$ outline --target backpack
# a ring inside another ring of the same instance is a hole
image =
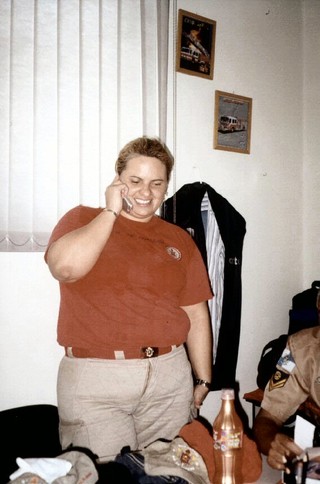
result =
[[[295,295],[292,299],[292,307],[289,311],[289,325],[288,334],[292,334],[301,330],[319,325],[320,297],[320,281],[314,281],[309,289],[303,291]]]
[[[262,351],[257,370],[258,371],[256,380],[257,384],[260,389],[264,390],[268,382],[272,376],[275,370],[276,365],[285,347],[287,342],[288,336],[287,334],[282,334],[277,338],[272,340],[265,345]]]

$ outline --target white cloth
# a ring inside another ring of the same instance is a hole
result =
[[[16,460],[16,462],[19,467],[14,473],[9,476],[11,481],[17,478],[26,473],[30,473],[35,474],[42,478],[49,484],[50,484],[56,479],[63,476],[66,476],[72,467],[72,463],[66,460],[59,458],[29,458],[23,459],[19,457]]]
[[[213,362],[215,362],[217,351],[221,322],[223,301],[224,289],[224,278],[225,256],[225,247],[222,239],[217,221],[211,205],[208,198],[207,226],[206,229],[206,241],[207,257],[208,273],[212,289],[215,297],[208,301],[208,305],[210,310],[211,322],[213,334]]]

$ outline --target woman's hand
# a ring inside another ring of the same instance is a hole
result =
[[[121,182],[119,175],[116,176],[110,185],[106,187],[105,195],[106,207],[112,210],[118,214],[122,211],[122,198],[127,195],[128,189],[127,185]]]
[[[206,387],[202,385],[196,385],[194,389],[194,406],[199,410],[202,404],[209,392],[209,389]]]
[[[122,209],[122,196],[128,192],[128,187],[123,183],[117,175],[112,182],[106,189],[105,193],[106,205],[108,211],[102,210],[91,222],[72,231],[67,233],[51,244],[47,254],[47,262],[52,274],[57,280],[67,283],[74,282],[82,278],[93,268],[106,244],[112,231],[117,216]]]

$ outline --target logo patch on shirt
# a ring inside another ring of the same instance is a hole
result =
[[[286,347],[283,352],[276,366],[288,373],[292,373],[292,372],[296,365],[293,357],[289,348]]]
[[[289,373],[286,373],[280,370],[276,370],[269,382],[269,391],[271,391],[277,388],[281,388],[284,386],[288,379],[290,375]]]
[[[200,458],[199,460],[200,455],[193,449],[188,447],[186,443],[179,444],[176,442],[174,442],[171,451],[172,459],[175,465],[190,472],[194,471],[200,468]]]
[[[180,260],[182,256],[181,257],[181,252],[177,249],[173,247],[167,247],[166,250],[168,254],[176,260]]]

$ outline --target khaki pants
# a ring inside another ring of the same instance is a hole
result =
[[[100,463],[114,459],[124,446],[130,446],[132,450],[141,449],[158,438],[172,439],[176,437],[181,427],[191,420],[193,412],[193,385],[191,369],[184,347],[180,346],[169,353],[158,357],[145,359],[109,360],[102,359],[63,357],[60,365],[58,379],[58,405],[60,420],[60,438],[63,449],[71,445],[86,447],[98,455]]]

